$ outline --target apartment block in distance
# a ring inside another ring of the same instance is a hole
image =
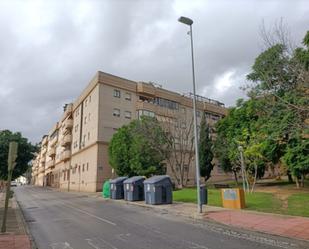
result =
[[[109,164],[108,155],[108,144],[114,133],[122,126],[144,115],[155,117],[161,122],[168,120],[181,120],[182,126],[188,126],[193,114],[192,103],[192,95],[184,95],[167,90],[153,83],[136,82],[102,72],[98,72],[75,101],[64,106],[64,113],[58,122],[54,125],[47,135],[43,136],[41,143],[41,150],[33,161],[32,180],[33,184],[41,186],[49,186],[69,190],[94,192],[102,189],[103,182],[115,176]],[[221,102],[198,96],[197,106],[199,123],[203,112],[205,112],[207,123],[213,126],[218,120],[226,115],[227,110]],[[217,165],[212,172],[212,179],[221,180],[231,177],[223,173]],[[195,184],[195,169],[193,160],[189,166],[189,183]],[[171,173],[167,164],[167,174]]]

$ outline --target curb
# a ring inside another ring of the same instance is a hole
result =
[[[38,248],[32,235],[30,232],[28,225],[25,219],[24,213],[20,205],[20,204],[15,197],[13,197],[15,202],[16,202],[17,205],[16,205],[18,208],[16,210],[20,217],[24,228],[25,230],[26,235],[28,236],[30,243],[30,245],[31,249],[38,249]]]

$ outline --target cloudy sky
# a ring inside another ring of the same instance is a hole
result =
[[[194,21],[193,28],[196,65],[196,75],[198,94],[224,102],[228,106],[235,104],[235,100],[245,95],[238,87],[245,85],[245,76],[249,71],[255,57],[260,53],[262,48],[259,36],[259,30],[263,19],[266,26],[270,26],[282,18],[290,29],[293,41],[298,45],[309,28],[309,1],[277,1],[255,0],[239,1],[149,0],[104,0],[70,1],[60,0],[28,1],[0,0],[0,129],[9,129],[13,131],[20,131],[33,142],[38,142],[43,134],[47,133],[61,115],[63,105],[74,100],[98,70],[103,71],[133,80],[157,82],[166,88],[183,93],[191,91],[190,42],[186,26],[177,22],[177,18],[182,15],[191,17]]]

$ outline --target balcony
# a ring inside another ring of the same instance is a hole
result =
[[[54,146],[57,142],[58,140],[58,136],[53,137],[50,141],[50,146]]]
[[[56,150],[53,146],[52,148],[50,148],[48,152],[48,156],[52,157],[55,156],[56,152]]]
[[[139,110],[146,110],[151,111],[155,113],[156,113],[157,106],[153,104],[146,101],[138,101],[136,104],[136,109]]]
[[[41,157],[40,161],[41,163],[45,163],[46,161],[46,157],[44,156],[45,157]]]
[[[46,154],[47,150],[46,146],[45,148],[44,146],[41,150],[41,155],[42,155]]]
[[[48,136],[47,135],[45,136],[44,137],[42,141],[42,145],[44,145],[42,146],[47,145],[48,141]]]
[[[65,120],[64,121],[64,128],[67,129],[72,129],[73,125],[73,119],[67,119]]]
[[[61,142],[61,146],[65,147],[66,146],[70,144],[71,144],[72,140],[72,135],[68,134],[66,134],[63,138]]]
[[[153,96],[155,95],[156,88],[151,84],[142,82],[138,82],[137,87],[137,92],[143,94],[145,94]]]
[[[45,167],[40,167],[38,173],[44,173],[45,171]]]
[[[47,160],[46,167],[48,169],[54,166],[55,164],[55,160],[53,159],[48,161]]]
[[[61,159],[65,161],[70,159],[71,157],[71,151],[70,150],[66,150],[64,151],[63,151],[61,155]]]

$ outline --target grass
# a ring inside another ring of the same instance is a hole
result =
[[[304,216],[309,217],[309,194],[307,193],[297,193],[299,194],[294,194],[289,197],[288,200],[288,207],[287,214],[293,215]]]
[[[246,205],[246,209],[251,210],[265,212],[283,214],[295,215],[309,217],[309,193],[302,193],[292,194],[288,199],[288,206],[285,208],[283,208],[281,200],[271,193],[259,192],[253,193],[246,193],[245,199]],[[173,197],[174,201],[196,203],[196,188],[185,188],[187,189],[178,190],[173,192]],[[221,190],[217,189],[208,189],[208,205],[215,206],[222,206],[221,194]]]

